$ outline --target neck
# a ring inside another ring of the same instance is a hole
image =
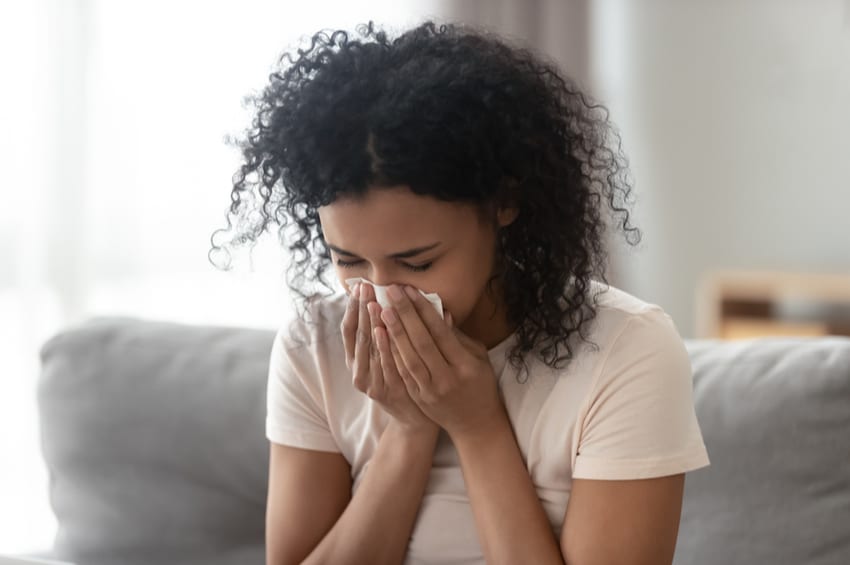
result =
[[[495,296],[485,291],[469,316],[459,327],[462,332],[485,345],[489,349],[493,348],[513,333],[516,327],[508,323],[506,310],[499,289],[494,289]]]

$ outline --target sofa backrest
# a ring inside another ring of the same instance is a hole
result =
[[[82,565],[151,563],[264,564],[264,519],[268,473],[268,444],[264,436],[266,375],[274,332],[231,328],[196,327],[128,319],[99,319],[58,335],[44,345],[38,395],[43,453],[50,475],[50,501],[59,523],[54,554]]]
[[[43,453],[49,470],[51,502],[59,524],[55,555],[84,565],[161,563],[264,564],[264,520],[269,448],[264,433],[266,378],[273,331],[202,327],[124,319],[99,319],[57,335],[44,346],[38,396],[41,419]],[[687,341],[693,365],[696,410],[712,466],[688,474],[675,561],[676,565],[767,564],[847,565],[850,561],[850,338],[802,338],[733,342]]]
[[[695,406],[711,462],[711,466],[688,474],[675,563],[679,565],[739,564],[744,565],[847,565],[850,561],[850,338],[832,337],[828,338],[776,338],[737,342],[689,341],[688,346],[694,371]]]

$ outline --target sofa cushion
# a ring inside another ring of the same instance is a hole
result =
[[[100,319],[58,334],[44,346],[38,395],[44,456],[49,469],[51,502],[59,523],[54,556],[84,565],[162,563],[237,565],[264,562],[264,520],[269,448],[264,433],[266,375],[273,332],[235,328],[212,328],[125,319]],[[850,551],[850,389],[850,338],[772,339],[741,342],[687,341],[694,369],[695,405],[712,466],[688,474],[675,563],[679,565],[754,564],[846,565]]]
[[[124,319],[99,319],[53,337],[42,349],[43,368],[38,391],[42,446],[50,477],[50,499],[59,524],[54,553],[83,565],[150,563],[264,563],[264,514],[268,472],[268,443],[264,436],[265,389],[269,356],[274,333],[270,331],[204,327]]]
[[[845,565],[850,562],[850,338],[827,338],[768,339],[739,342],[692,341],[687,344],[692,359],[696,410],[712,466],[688,474],[675,563],[682,565],[753,564],[787,565]]]

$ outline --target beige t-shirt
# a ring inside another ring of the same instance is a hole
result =
[[[598,350],[582,342],[567,369],[554,370],[535,357],[529,360],[530,374],[521,383],[506,356],[516,336],[508,338],[488,352],[524,460],[554,532],[560,533],[574,478],[616,480],[650,478],[687,472],[710,464],[694,411],[690,359],[670,317],[660,309],[611,286],[599,298],[597,315],[589,336]],[[272,442],[308,449],[342,453],[351,466],[354,493],[360,484],[388,418],[379,405],[354,388],[345,360],[340,325],[347,297],[341,293],[322,301],[314,311],[314,325],[297,320],[277,333],[272,351],[268,384],[266,434]],[[456,450],[445,433],[441,433],[435,452],[431,474],[410,541],[406,563],[484,563]]]

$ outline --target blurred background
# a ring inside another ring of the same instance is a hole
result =
[[[0,385],[0,553],[30,552],[50,546],[55,530],[41,457],[35,398],[40,344],[60,329],[99,315],[121,315],[202,324],[274,328],[290,305],[282,274],[286,258],[270,237],[249,257],[239,257],[230,273],[215,270],[207,260],[210,233],[222,225],[238,154],[224,139],[240,133],[251,117],[240,100],[263,86],[276,56],[321,28],[348,28],[371,19],[392,33],[428,18],[481,25],[543,52],[610,109],[630,160],[636,189],[635,222],[645,234],[637,249],[613,240],[610,283],[667,309],[684,337],[743,337],[781,333],[850,333],[850,162],[846,138],[850,119],[850,0],[642,0],[394,0],[289,2],[281,0],[199,1],[0,0],[0,54],[3,77],[0,110],[3,196],[0,214],[0,343],[5,370]]]

